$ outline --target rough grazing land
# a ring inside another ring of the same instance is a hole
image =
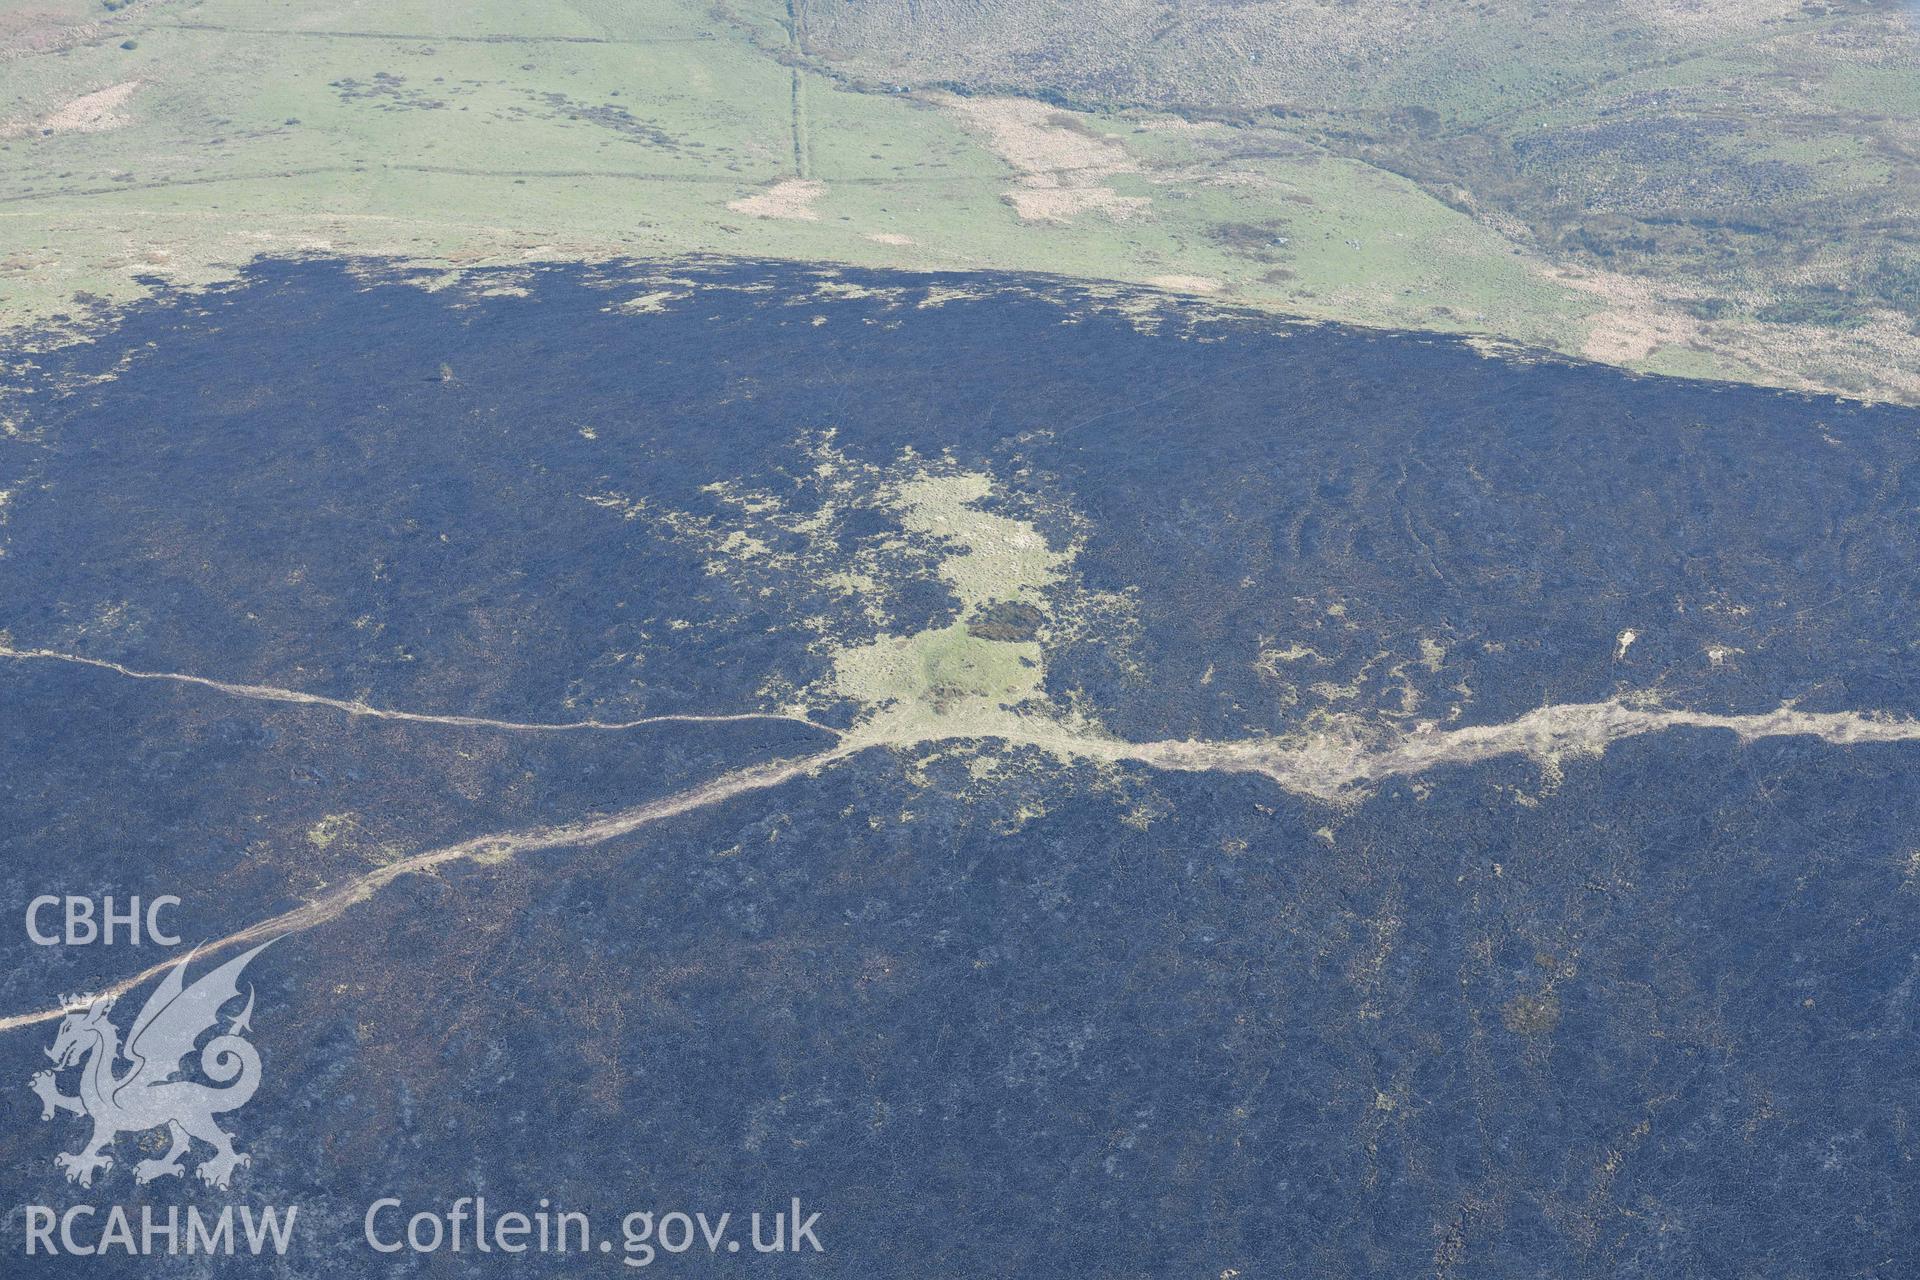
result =
[[[1579,349],[1596,358],[1690,372],[1745,365],[1764,380],[1801,378],[1910,400],[1920,395],[1920,241],[1920,40],[1912,5],[1800,4],[1785,0],[1603,1],[1553,16],[1535,4],[1414,5],[1388,0],[1180,4],[804,0],[804,43],[820,65],[856,82],[945,85],[976,93],[1021,93],[1108,113],[1144,106],[1230,124],[1247,141],[1298,142],[1414,179],[1426,194],[1495,231],[1547,276],[1599,300]],[[1389,290],[1402,284],[1390,270],[1371,277]]]
[[[1750,4],[1605,8],[1557,23],[1520,8],[1303,4],[1181,7],[1162,32],[1146,6],[926,6],[785,4],[542,0],[445,5],[145,0],[117,7],[4,0],[0,34],[0,322],[73,331],[101,302],[227,278],[261,253],[376,253],[444,267],[712,252],[917,268],[1038,270],[1211,293],[1291,314],[1477,334],[1653,369],[1915,399],[1914,38],[1902,15]]]

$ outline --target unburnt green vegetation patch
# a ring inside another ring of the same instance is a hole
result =
[[[805,36],[820,62],[862,82],[938,83],[971,92],[1031,94],[1104,114],[1145,107],[1230,125],[1238,138],[1277,149],[1291,142],[1404,176],[1437,201],[1498,232],[1516,252],[1597,302],[1577,349],[1595,357],[1657,368],[1745,367],[1747,377],[1810,381],[1867,393],[1914,396],[1915,271],[1920,47],[1910,6],[1729,1],[1691,5],[1612,2],[1549,15],[1527,3],[1451,6],[1285,0],[1253,4],[1041,4],[1037,0],[903,5],[807,0]],[[1268,250],[1259,218],[1218,221],[1210,235],[1228,250]],[[1371,282],[1393,288],[1405,277],[1376,260],[1367,263]]]
[[[447,267],[723,253],[922,269],[1016,269],[1155,285],[1291,314],[1481,334],[1639,367],[1910,398],[1915,385],[1912,219],[1913,36],[1900,15],[1741,3],[1685,15],[1621,5],[1547,20],[1505,4],[1462,13],[1373,4],[1147,8],[891,6],[560,0],[460,5],[141,0],[125,5],[0,3],[0,324],[82,329],[94,311],[159,288],[220,282],[260,255],[368,253]]]

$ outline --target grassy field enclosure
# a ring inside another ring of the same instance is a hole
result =
[[[999,6],[1019,21],[993,35],[942,10],[807,5],[792,24],[784,0],[702,3],[237,3],[233,0],[135,0],[115,5],[0,5],[0,322],[60,326],[167,281],[183,287],[225,279],[258,254],[351,252],[438,266],[725,253],[909,268],[1034,270],[1152,285],[1298,315],[1478,333],[1646,368],[1919,397],[1912,327],[1915,266],[1899,218],[1911,189],[1912,113],[1898,114],[1902,57],[1840,56],[1848,21],[1762,14],[1741,30],[1672,35],[1610,8],[1608,21],[1524,28],[1500,5],[1374,22],[1376,6],[1253,5],[1133,46],[1144,7],[1107,23],[1090,9]],[[1754,82],[1772,96],[1759,115],[1707,109]],[[1343,86],[1342,99],[1267,100],[1306,85]],[[964,33],[952,66],[915,52]],[[1715,51],[1677,60],[1660,51],[1711,37]],[[1875,129],[1842,129],[1874,109]]]

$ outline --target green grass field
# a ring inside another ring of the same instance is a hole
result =
[[[188,287],[228,278],[259,254],[324,253],[389,256],[445,268],[552,260],[660,259],[707,252],[919,269],[1006,269],[1155,285],[1289,314],[1474,333],[1655,368],[1792,383],[1835,384],[1820,360],[1769,360],[1763,343],[1722,341],[1670,316],[1673,299],[1567,277],[1569,266],[1522,217],[1454,196],[1417,167],[1332,137],[1323,118],[1189,123],[1178,112],[1117,106],[1082,113],[885,90],[808,56],[776,0],[712,7],[666,0],[639,6],[592,0],[447,5],[138,0],[114,10],[69,2],[51,18],[44,4],[0,6],[6,89],[0,124],[0,324],[51,325],[145,293],[155,278]],[[1550,74],[1507,58],[1495,31],[1475,34],[1476,76],[1448,78],[1443,49],[1411,61],[1374,95],[1429,91],[1447,120],[1490,117],[1487,85],[1512,86],[1569,129],[1585,117],[1552,96],[1571,80],[1599,74],[1591,49]],[[1768,138],[1773,164],[1812,167],[1839,190],[1882,182],[1888,165],[1876,149],[1815,138]],[[1735,321],[1778,299],[1763,289],[1733,303]],[[1898,394],[1898,386],[1856,379],[1854,389]]]

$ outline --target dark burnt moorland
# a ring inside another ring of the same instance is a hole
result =
[[[12,902],[43,893],[179,894],[181,933],[208,942],[321,901],[250,969],[264,1083],[230,1125],[254,1160],[222,1194],[186,1178],[134,1184],[135,1136],[87,1196],[100,1203],[300,1203],[299,1274],[391,1275],[360,1234],[373,1199],[578,1207],[609,1235],[628,1209],[818,1208],[825,1255],[742,1260],[763,1274],[874,1275],[1897,1275],[1913,1271],[1916,749],[1917,413],[1477,350],[1446,338],[1279,323],[1039,279],[863,273],[752,263],[486,273],[439,293],[379,267],[265,262],[232,288],[135,305],[89,342],[11,365],[0,404],[0,870]],[[0,1031],[0,1175],[10,1204],[64,1204],[77,1195],[51,1161],[83,1134],[28,1093],[54,1024]],[[0,1015],[28,1015],[162,959],[156,948],[44,948],[0,932]],[[46,1273],[195,1275],[196,1259],[50,1261]],[[436,1274],[481,1274],[474,1256],[439,1254]]]

